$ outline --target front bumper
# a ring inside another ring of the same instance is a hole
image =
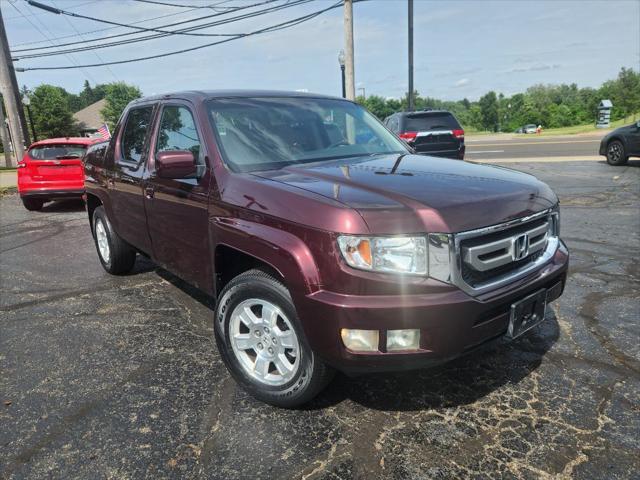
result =
[[[332,366],[347,373],[357,373],[414,369],[438,364],[459,356],[479,346],[503,336],[507,331],[511,304],[543,288],[549,289],[561,283],[551,301],[560,296],[565,283],[569,256],[565,244],[561,244],[549,262],[532,274],[496,291],[473,297],[454,287],[443,292],[419,295],[375,295],[363,296],[338,294],[326,291],[318,291],[297,301],[297,308],[309,343],[313,351]],[[379,352],[355,353],[348,350],[341,341],[340,332],[341,328],[360,329],[375,329],[380,331]],[[385,352],[386,331],[393,329],[419,329],[421,336],[420,350],[409,352]]]

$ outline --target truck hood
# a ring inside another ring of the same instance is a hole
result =
[[[447,233],[458,232],[496,224],[535,213],[549,208],[556,204],[557,198],[552,190],[533,176],[505,168],[427,156],[390,154],[351,158],[287,167],[281,170],[253,173],[258,176],[316,193],[342,203],[358,211],[362,216],[372,233],[442,232]]]

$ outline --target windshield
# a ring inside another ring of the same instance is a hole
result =
[[[74,144],[61,144],[59,145],[46,145],[33,147],[29,151],[29,155],[32,159],[41,160],[50,160],[70,158],[82,158],[86,151],[86,146]]]
[[[356,156],[390,153],[408,153],[407,148],[374,117],[363,108],[350,102],[341,100],[292,97],[275,98],[230,98],[210,100],[208,106],[211,120],[218,137],[226,161],[233,170],[243,172],[278,169],[291,165]]]
[[[417,131],[442,130],[450,130],[461,129],[460,125],[452,114],[448,113],[419,113],[408,115],[405,120],[405,131]]]

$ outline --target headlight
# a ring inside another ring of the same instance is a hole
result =
[[[340,250],[347,263],[354,268],[383,272],[417,274],[423,275],[427,274],[427,249],[425,237],[372,237],[350,236],[339,236],[338,243]]]

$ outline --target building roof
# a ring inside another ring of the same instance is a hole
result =
[[[602,100],[601,101],[599,107],[600,108],[612,108],[613,106],[612,102],[610,100],[606,99]]]
[[[101,110],[106,106],[106,99],[102,99],[96,102],[73,114],[73,118],[79,125],[81,129],[98,129],[104,122],[100,113]]]

